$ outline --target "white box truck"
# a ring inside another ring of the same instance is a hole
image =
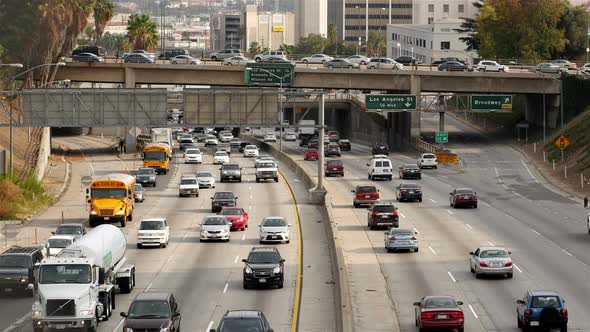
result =
[[[302,139],[308,138],[312,137],[316,135],[316,127],[315,129],[316,124],[315,120],[300,120],[298,126],[298,130],[299,138]]]
[[[127,244],[126,238],[120,229],[112,225],[107,224],[98,226],[61,251],[57,256],[45,258],[35,269],[36,279],[35,290],[35,300],[33,304],[31,316],[34,332],[42,332],[46,327],[52,329],[73,329],[90,332],[96,332],[99,320],[108,320],[115,308],[115,287],[119,289],[121,293],[130,293],[135,284],[135,266],[126,263],[125,255]]]
[[[173,145],[172,130],[169,128],[152,128],[152,142],[155,143],[165,143],[169,145],[172,149]]]

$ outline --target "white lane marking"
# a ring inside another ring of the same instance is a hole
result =
[[[494,170],[496,174],[496,176],[498,179],[499,183],[503,183],[503,182],[500,178],[500,176],[497,168],[495,167],[494,166]]]
[[[573,254],[572,254],[566,250],[562,248],[561,250],[565,253],[570,256],[573,256]]]
[[[453,282],[456,282],[456,280],[453,276],[449,270],[448,272],[447,272],[449,276]]]
[[[19,327],[22,323],[29,319],[31,315],[31,313],[29,312],[20,318],[2,331],[3,332],[13,332],[15,328]]]
[[[172,255],[170,256],[169,256],[164,265],[166,265],[168,263],[170,263],[168,262],[172,259]]]
[[[122,318],[113,330],[113,332],[115,332],[119,331],[119,330],[121,326],[124,322],[125,320],[123,319]]]
[[[473,315],[477,320],[478,318],[478,316],[475,311],[473,307],[471,306],[473,305],[468,305],[468,306],[470,309]]]
[[[435,203],[437,202],[433,199],[428,199],[432,202]]]
[[[243,234],[242,239],[242,241],[244,241],[246,237],[246,234]]]
[[[492,246],[496,246],[490,241],[488,241],[488,245],[489,244]]]
[[[521,273],[523,273],[523,269],[522,271],[517,265],[513,263],[513,266]]]
[[[521,159],[522,164],[523,164],[533,180],[537,183],[538,183],[538,181],[534,176],[528,167],[523,159]]]
[[[146,288],[144,291],[145,292],[150,291],[148,290],[152,287],[152,283],[150,281],[150,283]]]
[[[437,255],[437,254],[433,248],[429,245],[428,247],[431,252],[436,255]]]
[[[465,225],[469,228],[472,229],[474,228],[469,224],[466,223]]]
[[[539,232],[533,229],[531,229],[531,231],[540,236],[542,236]]]
[[[301,182],[299,179],[295,178],[294,177],[294,181],[297,182]]]
[[[524,196],[520,194],[515,191],[512,191],[514,194],[522,198],[526,198]]]
[[[238,262],[239,256],[240,255],[236,256],[235,261],[234,259],[234,264],[236,264]]]
[[[226,282],[225,286],[223,290],[223,294],[225,294],[227,291],[229,284]]]
[[[446,210],[449,214],[453,215],[454,213],[448,209]]]
[[[249,186],[249,190],[252,190],[252,188],[253,187]]]
[[[188,234],[187,232],[183,237],[183,242],[185,240]]]
[[[479,202],[480,202],[485,205],[489,207],[491,206],[491,205],[485,202],[480,200]]]
[[[206,332],[209,332],[211,329],[214,323],[214,321],[210,321],[207,327]]]
[[[400,215],[402,218],[406,218],[406,216],[402,213],[400,213]]]

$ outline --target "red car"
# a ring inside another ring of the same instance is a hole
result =
[[[344,176],[344,168],[343,164],[341,160],[328,160],[325,165],[324,167],[325,171],[325,176],[337,175]]]
[[[319,158],[319,154],[317,149],[308,149],[307,151],[306,149],[304,160],[318,160]]]
[[[357,185],[355,190],[350,191],[354,193],[353,205],[356,209],[362,205],[372,205],[380,199],[380,195],[379,191],[375,186],[365,185]]]
[[[464,314],[462,310],[459,306],[463,304],[461,301],[456,301],[452,296],[427,296],[422,298],[420,302],[415,302],[415,322],[419,329],[419,331],[423,331],[431,329],[446,329],[451,330],[456,329],[460,332],[464,332]]]
[[[457,188],[452,191],[449,195],[450,195],[449,202],[450,200],[450,206],[456,208],[460,206],[472,206],[473,208],[477,208],[478,200],[477,194],[472,189],[466,188]]]
[[[235,207],[223,207],[218,214],[225,216],[228,221],[231,222],[231,230],[240,230],[244,231],[248,226],[248,213],[245,212],[243,208]]]

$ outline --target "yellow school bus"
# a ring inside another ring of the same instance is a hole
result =
[[[165,143],[152,143],[145,146],[143,150],[143,166],[146,167],[155,168],[157,173],[162,173],[166,174],[169,170],[169,164],[171,157],[171,149],[169,145]]]
[[[90,204],[89,221],[90,226],[94,227],[102,223],[120,222],[121,227],[125,227],[127,221],[133,220],[133,212],[135,200],[135,178],[130,175],[117,173],[113,173],[101,177],[92,182],[87,192],[87,198]]]

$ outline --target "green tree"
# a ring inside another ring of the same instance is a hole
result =
[[[156,48],[160,39],[158,32],[156,23],[151,20],[148,14],[133,14],[128,18],[127,33],[127,38],[134,49],[139,49],[152,50]]]
[[[111,20],[114,15],[114,5],[112,0],[95,0],[93,10],[94,19],[95,23],[95,41],[97,41],[103,34],[107,23]]]
[[[261,48],[257,41],[256,43],[254,40],[254,42],[250,42],[252,43],[249,45],[248,53],[252,55],[256,55],[261,53]]]
[[[563,30],[567,40],[567,44],[563,52],[559,54],[555,54],[555,57],[561,57],[570,59],[574,59],[585,54],[586,45],[588,36],[587,37],[588,14],[586,11],[586,7],[582,6],[572,6],[568,4],[567,9],[565,13],[558,24],[558,28]]]
[[[476,29],[475,27],[477,18],[479,14],[479,11],[483,5],[483,1],[479,0],[472,3],[474,7],[476,7],[478,11],[474,18],[466,17],[462,17],[463,22],[461,24],[459,29],[453,29],[454,31],[462,34],[466,34],[466,36],[458,38],[462,41],[467,45],[466,51],[474,51],[479,50],[479,41]]]
[[[293,45],[281,44],[279,48],[279,50],[285,52],[285,53],[289,58],[294,52],[295,48]]]
[[[338,40],[337,39],[337,29],[336,24],[332,23],[328,25],[327,34],[328,43],[331,45],[337,44]]]
[[[367,47],[367,52],[369,57],[374,56],[384,56],[386,49],[386,40],[384,35],[371,31],[369,33]]]
[[[305,55],[323,52],[328,42],[326,38],[320,35],[316,34],[311,34],[307,37],[301,38],[295,47],[294,52],[299,55]]]

